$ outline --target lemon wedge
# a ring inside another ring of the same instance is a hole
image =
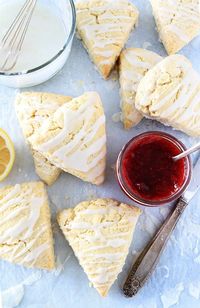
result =
[[[8,135],[4,130],[0,128],[0,181],[3,181],[8,175],[12,169],[15,158],[15,153],[14,146],[12,141]]]

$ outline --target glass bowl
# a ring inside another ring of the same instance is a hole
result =
[[[128,152],[127,151],[135,144],[144,138],[153,136],[157,136],[163,138],[171,143],[177,147],[180,152],[187,150],[184,144],[174,137],[166,133],[160,132],[152,131],[141,134],[137,136],[132,139],[124,146],[119,154],[116,165],[116,173],[118,182],[121,188],[126,195],[132,200],[143,206],[150,206],[148,207],[160,206],[176,200],[181,196],[189,184],[191,179],[192,166],[190,157],[188,155],[184,160],[184,181],[177,191],[172,194],[166,198],[155,200],[151,200],[142,198],[139,194],[137,194],[132,191],[124,178],[122,170],[123,160],[125,156]]]
[[[38,0],[38,2],[55,10],[57,15],[62,21],[66,31],[66,38],[63,42],[63,46],[55,55],[45,62],[38,66],[30,69],[17,72],[4,72],[0,71],[0,83],[7,86],[17,88],[28,87],[43,83],[55,75],[64,65],[70,53],[73,39],[75,31],[76,21],[76,13],[74,4],[73,0]],[[0,0],[0,5],[1,5],[8,1],[8,0]],[[52,45],[54,42],[52,37],[52,39]],[[14,0],[9,0],[10,2]],[[39,53],[39,47],[38,50]]]

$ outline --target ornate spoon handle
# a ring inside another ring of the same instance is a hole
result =
[[[184,210],[188,204],[182,197],[178,201],[176,206],[172,213],[170,214],[162,226],[150,242],[142,252],[138,258],[133,266],[123,287],[123,291],[126,296],[129,297],[136,295],[139,290],[144,284],[150,276],[155,268],[159,260],[160,255],[165,247],[168,240],[180,217]]]

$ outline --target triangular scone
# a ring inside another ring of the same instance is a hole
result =
[[[139,13],[135,6],[126,0],[79,0],[76,5],[77,25],[77,30],[80,37],[91,58],[104,78],[108,77],[128,38],[130,33],[138,19]]]
[[[83,95],[70,101],[58,109],[44,124],[29,140],[33,148],[45,156],[51,163],[69,173],[94,184],[101,184],[104,180],[104,176],[106,157],[106,144],[105,117],[103,107],[99,95],[95,92],[88,92]]]
[[[8,186],[0,189],[0,258],[8,261],[28,267],[33,267],[50,270],[55,267],[54,258],[53,238],[52,233],[49,207],[47,194],[43,182],[29,182],[31,183],[18,184],[14,186]]]
[[[184,132],[189,135],[193,136],[200,137],[200,76],[192,67],[192,65],[188,59],[181,55],[173,55],[164,59],[150,70],[141,81],[138,87],[136,98],[136,108],[145,116],[152,119],[155,119],[165,124],[173,127]]]
[[[120,56],[119,75],[120,84],[121,90],[120,89],[121,99],[122,119],[125,129],[129,129],[139,123],[143,117],[137,110],[135,107],[135,98],[138,85],[140,81],[144,76],[150,68],[151,68],[160,61],[162,60],[162,57],[155,53],[151,51],[143,49],[137,48],[129,48],[122,51]]]
[[[52,114],[61,106],[65,103],[72,99],[67,96],[49,93],[35,92],[22,92],[16,96],[15,105],[17,116],[25,138],[26,139],[33,135],[36,129],[38,129],[48,117]],[[60,174],[61,170],[52,164],[42,155],[36,151],[32,150],[36,172],[38,175],[46,184],[51,185],[55,182]]]
[[[139,208],[127,205],[111,199],[97,199],[90,201],[86,201],[79,204],[73,209],[68,209],[64,210],[58,214],[57,218],[59,225],[85,272],[90,280],[101,296],[106,296],[110,288],[123,268],[129,249],[132,239],[134,230],[139,216],[141,212]]]
[[[190,41],[200,33],[200,13],[199,0],[150,0],[152,5],[153,12],[161,41],[162,41],[168,54],[173,54],[177,52],[190,42]]]

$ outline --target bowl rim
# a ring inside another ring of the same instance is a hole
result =
[[[128,141],[124,146],[120,152],[117,159],[116,166],[116,174],[119,185],[124,193],[133,201],[141,205],[148,207],[158,207],[166,204],[176,200],[180,197],[187,188],[191,180],[192,174],[192,164],[191,157],[187,156],[185,159],[187,163],[187,172],[184,183],[183,184],[177,192],[171,196],[165,199],[153,201],[144,199],[135,194],[132,193],[124,181],[121,172],[122,161],[122,157],[125,151],[129,145],[137,139],[151,134],[155,135],[159,135],[171,141],[178,146],[182,150],[186,150],[187,148],[186,147],[179,139],[172,135],[168,133],[161,131],[148,131],[137,135]]]
[[[6,72],[0,71],[0,76],[4,76],[6,77],[13,76],[26,75],[31,73],[36,72],[52,63],[53,62],[61,55],[70,43],[73,38],[75,32],[76,24],[76,12],[75,5],[73,0],[68,0],[69,4],[70,2],[72,18],[71,29],[69,34],[67,40],[63,46],[62,49],[60,49],[56,55],[44,63],[34,68],[27,70],[16,72]]]

